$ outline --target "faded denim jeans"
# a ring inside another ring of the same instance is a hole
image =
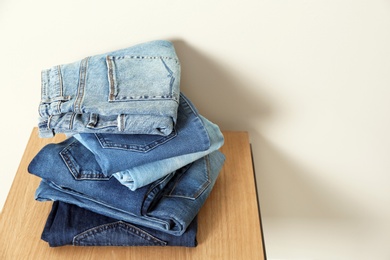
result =
[[[176,122],[180,90],[180,64],[172,43],[167,41],[152,41],[121,50],[88,57],[82,60],[67,64],[59,65],[42,71],[41,102],[39,106],[39,133],[41,137],[51,137],[57,133],[64,133],[68,135],[79,133],[116,133],[139,134],[170,135]]]
[[[167,136],[151,135],[104,134],[78,134],[71,137],[76,139],[92,153],[84,156],[94,155],[105,177],[113,176],[133,191],[134,190],[155,181],[176,170],[220,148],[223,144],[224,139],[219,127],[200,115],[190,101],[181,93],[179,106],[177,123],[171,134]],[[80,179],[97,178],[97,176],[88,175],[78,171],[72,151],[76,145],[73,145],[68,148],[61,151],[61,155],[68,163],[68,167],[72,172],[76,179]]]
[[[184,233],[180,236],[171,235],[164,232],[136,225],[120,220],[104,216],[74,205],[58,201],[54,201],[52,207],[52,209],[47,219],[41,238],[48,243],[52,247],[68,245],[79,246],[174,246],[195,247],[197,244],[196,236],[197,232],[197,217],[193,220]]]

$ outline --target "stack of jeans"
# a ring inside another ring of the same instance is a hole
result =
[[[75,245],[84,246],[196,246],[197,215],[211,191],[226,158],[218,149],[223,145],[224,139],[219,127],[201,115],[190,101],[180,90],[180,64],[172,44],[167,41],[153,41],[117,51],[89,57],[73,63],[56,66],[42,72],[42,98],[39,108],[39,136],[51,137],[58,133],[66,133],[66,141],[45,145],[29,164],[28,171],[42,179],[35,196],[37,201],[54,201],[53,205],[42,234],[42,239],[48,242],[50,246]]]

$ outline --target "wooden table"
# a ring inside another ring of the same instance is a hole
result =
[[[84,247],[66,246],[54,248],[50,248],[47,243],[39,239],[51,207],[52,202],[38,202],[34,200],[34,193],[40,181],[39,177],[27,173],[27,167],[31,160],[43,146],[49,143],[62,141],[65,137],[61,134],[51,139],[43,139],[38,137],[37,128],[34,128],[28,143],[0,217],[0,259],[4,260],[29,259],[73,259],[77,260],[86,259],[151,259],[155,260],[170,259],[192,259],[196,260],[213,259],[232,259],[236,260],[245,259],[251,260],[265,259],[265,253],[256,192],[249,140],[247,132],[224,132],[225,143],[221,150],[227,157],[223,168],[209,197],[199,213],[197,238],[199,245],[195,248],[171,247]]]

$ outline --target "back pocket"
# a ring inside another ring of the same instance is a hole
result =
[[[73,245],[78,246],[164,246],[168,243],[159,239],[139,228],[128,223],[117,221],[119,222],[110,223],[95,227],[75,236],[73,239]]]
[[[109,102],[138,100],[161,99],[172,99],[173,97],[172,89],[176,79],[180,72],[180,68],[178,60],[169,57],[135,56],[107,56],[106,61],[108,69],[109,91]]]
[[[170,183],[170,191],[163,196],[170,197],[178,197],[193,200],[197,199],[207,188],[211,184],[210,175],[209,158],[210,157],[206,156],[180,169],[176,172],[175,177]]]

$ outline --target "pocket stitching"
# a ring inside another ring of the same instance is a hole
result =
[[[82,243],[84,239],[89,237],[92,235],[98,234],[110,229],[113,229],[118,227],[124,229],[125,231],[130,233],[144,240],[156,245],[165,246],[167,245],[167,242],[163,241],[143,230],[135,226],[125,222],[121,221],[117,221],[117,222],[110,223],[97,226],[89,229],[73,237],[73,245],[83,245],[83,243]],[[104,243],[104,245],[112,245],[109,243]]]
[[[91,172],[87,171],[83,171],[79,172],[78,168],[79,168],[77,163],[74,158],[70,153],[69,150],[78,143],[76,142],[78,141],[74,141],[71,143],[62,150],[59,153],[65,164],[75,180],[108,180],[111,178],[106,176],[102,173]]]
[[[128,150],[137,152],[141,152],[145,153],[150,151],[163,144],[171,140],[177,136],[177,132],[175,128],[174,128],[171,133],[167,136],[162,136],[158,139],[151,142],[146,145],[126,144],[115,143],[106,141],[103,135],[104,134],[95,133],[95,135],[100,144],[103,149],[111,149]]]
[[[182,194],[178,193],[176,194],[172,194],[175,190],[175,189],[180,182],[181,179],[183,178],[184,174],[181,175],[175,183],[175,184],[169,194],[165,195],[167,197],[174,197],[187,199],[194,200],[198,198],[207,188],[211,183],[210,176],[210,172],[209,157],[207,156],[205,156],[206,164],[206,174],[207,180],[206,180],[198,187],[196,192],[190,195],[188,194]]]
[[[165,99],[172,99],[176,101],[178,98],[172,94],[172,87],[175,81],[174,72],[169,68],[164,60],[173,60],[177,63],[179,62],[178,59],[170,57],[156,56],[111,56],[107,55],[106,58],[107,71],[109,84],[109,89],[108,102],[117,102],[131,100],[147,100],[154,99],[152,100]],[[116,75],[115,70],[116,72],[116,65],[114,60],[122,60],[124,59],[136,59],[140,60],[145,59],[153,60],[160,59],[171,78],[169,85],[169,94],[159,95],[137,95],[139,96],[134,95],[124,96],[119,95],[118,91]]]

